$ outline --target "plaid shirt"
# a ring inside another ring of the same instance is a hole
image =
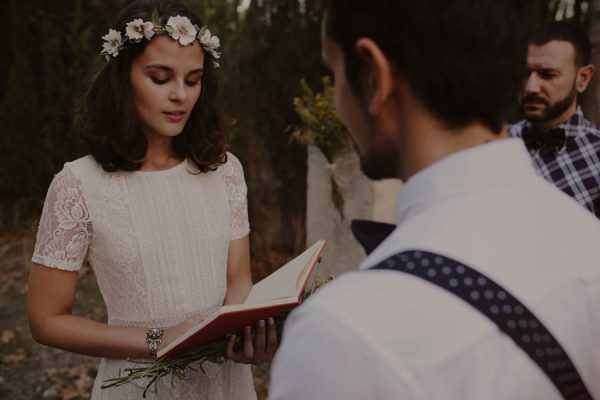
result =
[[[584,118],[581,108],[578,106],[576,113],[565,123],[555,127],[564,128],[566,137],[565,146],[558,151],[550,150],[529,150],[531,156],[538,173],[547,180],[572,197],[578,202],[600,218],[600,129]],[[508,127],[510,136],[521,138],[523,129],[532,125],[529,121],[524,120]]]

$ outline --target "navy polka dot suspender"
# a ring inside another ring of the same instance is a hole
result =
[[[454,294],[470,304],[491,320],[506,334],[543,370],[565,399],[574,400],[589,400],[593,399],[569,357],[556,339],[528,308],[501,286],[477,271],[447,257],[423,251],[408,251],[392,256],[371,269],[380,269],[395,270],[417,276],[438,286]]]

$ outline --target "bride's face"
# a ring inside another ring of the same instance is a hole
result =
[[[132,87],[133,102],[138,116],[142,124],[144,133],[148,139],[157,138],[171,138],[180,134],[189,118],[193,108],[201,94],[204,59],[204,53],[198,41],[184,47],[167,35],[161,35],[151,40],[143,52],[132,63],[130,75]]]

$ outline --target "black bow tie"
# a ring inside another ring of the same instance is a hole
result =
[[[522,137],[527,148],[530,150],[553,149],[558,150],[564,146],[565,142],[565,132],[563,128],[555,128],[545,131],[531,126],[523,128]]]
[[[379,244],[388,237],[396,227],[396,225],[372,221],[366,220],[355,220],[357,219],[351,221],[351,229],[355,238],[364,249],[367,255],[371,253]]]

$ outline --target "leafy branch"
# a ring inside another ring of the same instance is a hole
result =
[[[345,129],[335,112],[333,93],[334,89],[329,77],[325,76],[322,80],[323,84],[323,92],[314,92],[303,78],[301,84],[303,92],[300,97],[295,97],[293,101],[294,109],[302,121],[302,125],[294,130],[291,139],[305,145],[315,145],[321,150],[331,164],[335,158],[348,144],[348,139],[346,138]]]

